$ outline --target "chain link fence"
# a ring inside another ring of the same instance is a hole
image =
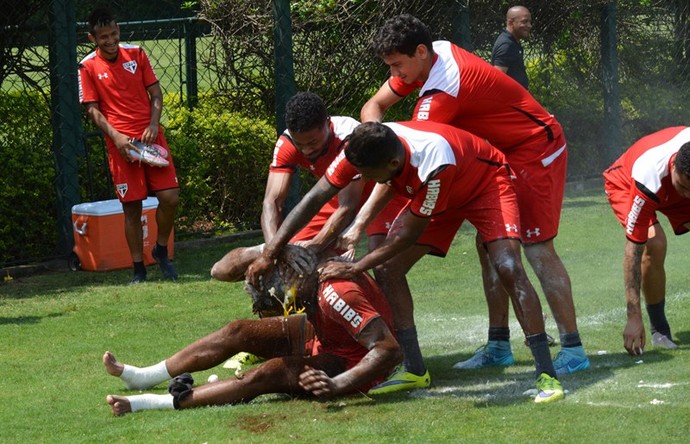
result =
[[[512,2],[482,0],[320,0],[205,0],[182,2],[170,0],[149,2],[111,1],[122,28],[122,41],[142,45],[151,58],[165,94],[163,124],[173,106],[194,106],[198,101],[211,99],[250,118],[267,119],[280,127],[281,105],[297,90],[315,91],[324,97],[332,113],[358,117],[361,105],[388,77],[387,67],[369,49],[373,34],[388,17],[411,12],[428,24],[434,38],[452,40],[488,61],[495,38],[505,26],[505,14]],[[686,0],[580,0],[522,1],[531,11],[534,24],[531,38],[523,43],[531,93],[563,123],[570,148],[569,179],[596,178],[609,162],[638,137],[666,126],[686,124],[690,121],[690,24],[690,6]],[[76,62],[94,48],[86,38],[86,17],[96,2],[63,0],[7,0],[0,23],[0,82],[0,148],[8,159],[0,176],[0,215],[16,215],[0,228],[0,265],[64,252],[64,245],[48,248],[45,239],[60,239],[70,227],[67,203],[112,198],[102,140],[80,113],[73,90]],[[386,117],[391,120],[405,120],[412,114],[413,96],[395,107]]]

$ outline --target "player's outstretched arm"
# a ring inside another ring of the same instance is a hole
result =
[[[646,343],[644,323],[643,323],[640,299],[641,279],[641,260],[645,245],[632,242],[627,239],[625,248],[624,265],[624,275],[625,293],[627,309],[627,322],[623,333],[624,339],[624,346],[630,355],[642,355]]]
[[[266,184],[266,188],[262,205],[261,222],[261,226],[265,242],[270,241],[277,231],[283,220],[283,208],[289,192],[292,177],[292,173],[280,172],[269,172]]]
[[[373,189],[371,194],[365,203],[360,209],[355,219],[349,227],[338,238],[337,247],[343,250],[349,251],[354,249],[367,228],[395,194],[390,186],[383,184],[377,184]]]
[[[389,108],[402,99],[402,97],[394,93],[386,81],[380,88],[375,95],[370,98],[363,106],[360,113],[360,119],[362,123],[373,121],[377,122],[381,122],[386,111]]]
[[[319,271],[319,277],[321,282],[331,279],[349,279],[361,272],[366,271],[384,263],[384,262],[413,245],[429,224],[431,218],[424,218],[413,215],[408,209],[396,218],[385,240],[376,248],[364,256],[358,261],[353,263],[338,261],[331,261]]]
[[[365,182],[362,180],[356,180],[338,192],[338,207],[329,218],[320,231],[314,238],[309,241],[302,243],[302,245],[309,248],[317,254],[322,252],[330,246],[335,244],[339,235],[353,220],[357,214],[362,197]]]
[[[323,176],[289,214],[276,233],[266,244],[260,257],[249,266],[245,279],[257,288],[262,288],[260,277],[266,276],[273,269],[275,260],[284,246],[288,243],[290,239],[316,215],[323,205],[338,193],[339,189],[330,184]]]

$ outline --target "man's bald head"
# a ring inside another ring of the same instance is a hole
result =
[[[517,5],[519,6],[514,6],[508,9],[506,16],[506,28],[518,41],[529,37],[532,25],[531,15],[529,11],[526,7]]]

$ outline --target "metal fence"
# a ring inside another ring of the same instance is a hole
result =
[[[312,1],[263,0],[201,0],[197,2],[112,2],[120,19],[123,41],[142,45],[150,55],[168,102],[193,106],[203,93],[211,94],[249,117],[274,118],[280,128],[281,106],[295,90],[311,90],[324,96],[333,114],[359,115],[359,108],[387,77],[386,66],[371,53],[369,45],[377,28],[390,16],[405,12],[419,16],[430,28],[435,38],[451,39],[488,60],[493,42],[503,27],[509,1],[451,0],[352,0]],[[594,1],[536,0],[521,2],[532,11],[534,25],[531,39],[524,44],[532,94],[563,123],[570,148],[569,178],[597,177],[608,162],[639,136],[663,127],[690,121],[690,64],[689,4],[680,0],[646,0]],[[94,2],[66,0],[8,0],[7,13],[0,19],[1,99],[23,97],[31,114],[0,104],[0,151],[24,142],[44,152],[31,162],[44,162],[54,175],[51,189],[32,190],[32,181],[20,169],[4,171],[0,180],[0,214],[26,213],[25,218],[44,218],[34,234],[28,226],[18,242],[16,233],[0,230],[0,265],[69,252],[71,235],[70,209],[75,203],[112,197],[101,140],[81,114],[76,97],[76,62],[93,49],[86,39],[85,17]],[[403,119],[411,114],[413,98],[398,106],[390,119]],[[44,232],[50,228],[57,245],[48,247]],[[179,9],[180,3],[195,6],[195,11]],[[19,198],[9,188],[22,189]]]

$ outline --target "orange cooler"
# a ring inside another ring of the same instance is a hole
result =
[[[79,260],[81,269],[93,271],[105,271],[132,267],[132,261],[124,232],[124,217],[120,201],[116,199],[79,204],[72,207],[72,220],[75,244],[74,251]],[[157,198],[149,197],[143,201],[142,218],[144,250],[144,265],[150,265],[156,263],[150,254],[157,238],[157,226],[155,217],[158,204]],[[168,245],[168,252],[170,259],[174,257],[173,233],[171,233]]]

